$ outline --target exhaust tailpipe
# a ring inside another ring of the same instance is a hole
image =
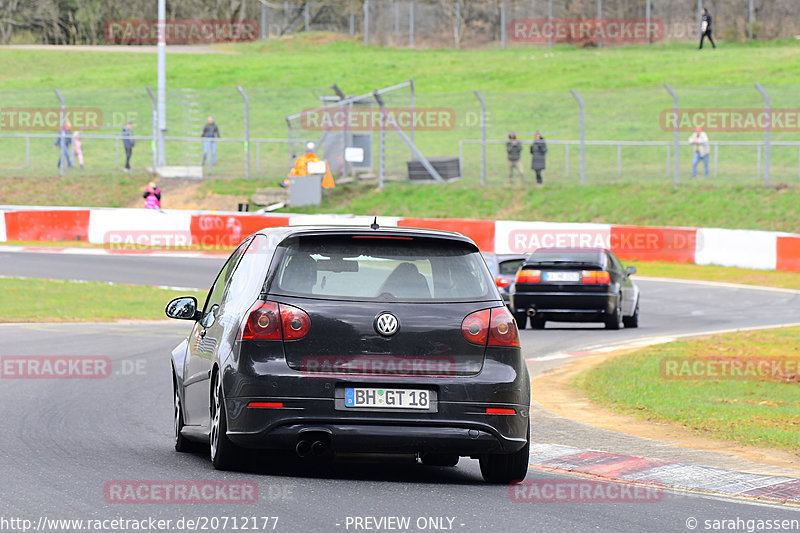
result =
[[[536,313],[536,309],[532,308],[529,308],[527,311],[527,315],[530,317],[534,317]]]
[[[311,454],[318,457],[324,454],[327,450],[327,444],[322,441],[315,441],[310,448]]]
[[[307,457],[311,453],[312,449],[312,445],[310,441],[304,439],[297,442],[295,450],[297,455],[302,458]]]

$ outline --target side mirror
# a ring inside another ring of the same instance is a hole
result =
[[[627,275],[632,275],[636,273],[637,271],[637,270],[635,266],[628,266],[625,271]]]
[[[171,300],[167,305],[165,309],[166,316],[173,319],[190,320],[197,321],[200,317],[200,313],[197,309],[197,299],[192,296],[187,297],[181,297]]]

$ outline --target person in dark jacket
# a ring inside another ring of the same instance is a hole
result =
[[[69,121],[65,121],[54,144],[55,147],[59,149],[59,157],[57,167],[61,167],[63,161],[65,160],[68,167],[72,167],[69,153],[69,149],[72,143],[72,138],[71,125]]]
[[[206,157],[209,151],[211,152],[211,165],[215,166],[215,146],[216,142],[212,139],[221,137],[220,136],[219,130],[212,116],[208,116],[208,123],[204,126],[201,137],[205,139],[202,160],[202,165],[204,166],[206,161]]]
[[[699,49],[702,49],[704,40],[707,36],[713,48],[717,48],[712,37],[712,16],[705,7],[702,11],[701,30],[701,37],[700,42]]]
[[[532,162],[531,167],[536,173],[537,184],[540,185],[543,183],[541,172],[546,168],[546,158],[547,146],[545,141],[539,132],[536,132],[534,141],[530,148],[530,152],[532,155]]]
[[[508,135],[508,140],[506,144],[507,156],[509,164],[509,181],[513,183],[513,176],[515,168],[519,172],[521,183],[524,183],[524,174],[521,162],[521,157],[522,145],[518,139],[515,132],[510,132]]]
[[[132,150],[135,145],[135,141],[133,137],[132,127],[132,123],[128,122],[122,130],[122,136],[123,146],[125,151],[126,157],[126,161],[124,171],[129,172],[131,168],[130,165],[130,161],[132,154]]]

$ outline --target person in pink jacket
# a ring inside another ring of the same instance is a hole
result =
[[[156,186],[155,182],[150,182],[147,187],[144,191],[143,195],[144,201],[144,207],[148,209],[161,209],[161,189]]]
[[[82,144],[81,133],[82,132],[78,131],[74,133],[73,146],[74,153],[79,164],[81,169],[85,168],[84,167],[84,160],[82,150]]]

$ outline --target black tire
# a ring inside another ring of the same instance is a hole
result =
[[[625,328],[637,328],[639,324],[639,305],[638,300],[633,314],[633,315],[629,317],[623,317],[623,321]]]
[[[224,407],[224,397],[218,371],[213,379],[210,412],[211,415],[209,440],[211,461],[216,470],[228,470],[236,468],[237,464],[237,459],[240,455],[238,447],[231,442],[227,436],[227,426],[226,411]]]
[[[509,454],[490,454],[482,455],[479,460],[481,473],[485,481],[489,483],[502,484],[506,484],[514,482],[521,482],[525,477],[529,468],[530,428],[529,426],[526,436],[526,442],[522,449],[516,452]]]
[[[428,466],[449,467],[453,467],[457,465],[460,458],[457,454],[439,453],[426,453],[421,456],[421,463]]]
[[[605,328],[612,330],[620,330],[623,324],[623,320],[621,302],[621,295],[618,294],[616,300],[616,305],[613,314],[605,320]]]
[[[519,312],[514,312],[513,314],[517,324],[519,330],[524,330],[526,327],[528,318],[526,313],[523,311]]]
[[[543,318],[537,317],[535,316],[531,318],[531,325],[532,329],[537,329],[539,330],[544,329],[546,324],[546,320]]]
[[[182,406],[175,382],[174,383],[174,445],[176,452],[190,452],[194,448],[192,444],[181,432],[184,426],[184,420],[182,412]]]

